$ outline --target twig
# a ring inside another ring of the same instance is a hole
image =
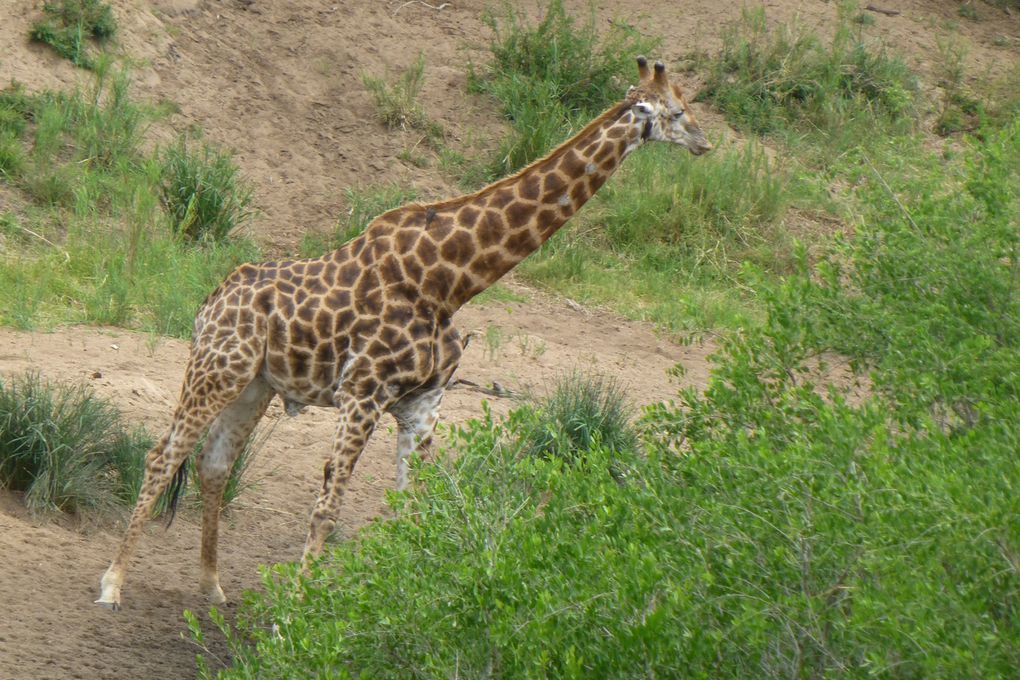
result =
[[[60,250],[58,246],[48,239],[32,230],[19,224],[14,224],[13,226],[42,241],[53,248]],[[62,251],[65,258],[70,263],[70,257],[68,251]]]
[[[491,388],[483,387],[471,381],[462,379],[457,379],[454,383],[450,385],[450,389],[455,389],[462,386],[491,396],[508,398],[515,396],[514,392],[504,387],[499,382],[493,382]]]
[[[874,166],[866,155],[864,155],[864,160],[880,182],[889,195],[893,200],[911,225],[916,231],[920,231],[918,226],[910,214],[892,190],[883,177]]]
[[[883,14],[887,16],[897,16],[901,14],[901,10],[892,10],[880,8],[872,4],[868,4],[865,8],[866,10],[874,12]]]
[[[401,5],[393,13],[394,17],[402,9],[409,5],[417,3],[434,10],[439,11],[449,6],[452,3],[446,2],[442,3],[438,6],[429,4],[423,0],[409,0]]]

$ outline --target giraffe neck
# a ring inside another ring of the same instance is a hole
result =
[[[467,256],[445,258],[455,261],[458,276],[450,285],[446,305],[452,312],[490,286],[545,242],[587,202],[619,167],[626,156],[643,141],[642,129],[625,102],[607,111],[545,157],[536,161],[517,173],[470,195],[430,207],[437,219],[452,213],[455,223],[466,227],[473,236],[473,251]]]

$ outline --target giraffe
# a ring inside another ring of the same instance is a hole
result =
[[[144,480],[124,538],[101,582],[99,603],[118,610],[129,561],[157,499],[172,480],[179,481],[183,464],[204,430],[209,432],[197,462],[203,506],[199,588],[213,603],[225,601],[217,570],[218,516],[229,469],[274,396],[278,394],[291,414],[305,405],[333,406],[340,412],[331,455],[323,469],[323,486],[312,510],[302,560],[305,567],[317,557],[336,522],[348,480],[382,413],[394,415],[398,429],[396,487],[406,487],[410,454],[428,449],[441,401],[461,358],[462,343],[451,319],[456,310],[491,285],[546,241],[597,191],[632,151],[648,140],[674,143],[698,156],[711,149],[678,85],[667,77],[665,65],[637,57],[639,83],[624,98],[542,159],[472,194],[430,204],[410,203],[375,217],[362,234],[320,258],[239,265],[209,296],[197,314],[180,396],[170,427],[147,455]]]

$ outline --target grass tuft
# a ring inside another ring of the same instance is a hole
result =
[[[592,448],[601,446],[610,451],[634,451],[637,446],[637,437],[630,423],[631,411],[626,396],[615,379],[607,376],[576,370],[559,379],[550,396],[532,401],[530,413],[524,410],[519,416],[526,414],[518,431],[523,454],[544,457],[553,456],[575,461]]]
[[[77,66],[89,69],[96,69],[97,61],[89,54],[88,39],[95,39],[103,43],[112,38],[118,29],[110,5],[96,0],[59,0],[45,2],[43,6],[44,18],[33,25],[30,31],[30,38],[50,46],[61,56],[68,59]]]
[[[97,397],[88,386],[51,383],[43,380],[35,373],[0,380],[0,486],[24,493],[27,505],[35,511],[56,510],[72,513],[105,509],[132,503],[136,497],[140,480],[138,471],[152,442],[143,431],[126,428],[118,411],[108,402]]]
[[[380,121],[390,129],[413,129],[423,133],[427,143],[432,146],[438,146],[445,134],[441,125],[429,119],[419,100],[424,81],[425,55],[419,54],[418,59],[404,71],[391,86],[385,79],[367,75],[363,76],[363,82],[372,95],[376,106],[376,114]]]
[[[160,166],[160,194],[162,205],[169,218],[171,230],[176,237],[192,243],[225,242],[255,214],[251,206],[253,194],[252,186],[238,176],[238,167],[228,154],[202,143],[200,152],[189,148],[186,138],[181,137],[176,143],[162,150],[159,156]]]

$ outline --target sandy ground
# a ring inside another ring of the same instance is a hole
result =
[[[244,174],[253,181],[260,215],[251,230],[269,252],[292,250],[306,232],[327,232],[344,209],[344,189],[393,182],[415,186],[423,197],[449,196],[457,191],[412,131],[386,131],[375,120],[372,101],[361,80],[365,74],[392,77],[422,54],[426,59],[425,110],[448,131],[448,145],[469,155],[494,147],[504,127],[490,102],[464,93],[468,63],[482,61],[488,33],[483,21],[486,1],[192,0],[111,0],[120,23],[119,48],[136,59],[133,71],[140,97],[173,103],[179,112],[151,130],[151,144],[167,143],[185,129],[200,127],[206,140],[233,150]],[[154,523],[142,543],[124,592],[125,608],[118,614],[93,606],[98,580],[115,548],[123,521],[84,527],[67,518],[31,517],[15,495],[0,492],[0,669],[0,678],[193,678],[195,648],[182,636],[184,607],[203,613],[206,604],[197,594],[199,517],[186,510],[169,531]],[[594,368],[618,378],[637,404],[673,397],[678,386],[666,372],[678,362],[685,366],[687,384],[703,385],[708,371],[706,347],[672,345],[645,326],[524,291],[529,302],[469,306],[456,317],[461,331],[480,330],[461,364],[460,378],[485,386],[496,380],[513,391],[542,390],[554,378],[575,367]],[[221,578],[232,604],[243,589],[258,587],[257,565],[298,558],[334,425],[333,413],[315,408],[289,419],[275,403],[264,423],[273,430],[254,464],[258,486],[230,508],[221,537]],[[35,370],[52,379],[86,381],[135,421],[157,434],[168,422],[187,354],[187,344],[114,329],[66,328],[48,334],[0,330],[0,375]],[[931,88],[937,87],[939,42],[950,38],[965,46],[972,74],[1000,74],[1015,66],[1020,44],[1020,20],[977,2],[981,22],[960,18],[957,1],[887,0],[875,3],[900,15],[877,14],[869,34],[905,52]],[[693,51],[717,49],[722,25],[739,17],[740,4],[698,0],[644,4],[607,0],[594,3],[597,27],[622,20],[664,40],[657,56],[671,64]],[[5,0],[0,7],[0,85],[16,80],[33,90],[85,83],[85,74],[24,38],[42,3],[38,0]],[[384,493],[394,483],[394,436],[391,420],[380,427],[356,470],[340,526],[346,536],[385,513]],[[770,23],[799,21],[824,33],[832,31],[836,2],[777,0],[765,3]],[[502,414],[513,402],[463,388],[450,391],[444,403],[444,423],[459,423],[480,415],[483,398]],[[733,135],[714,111],[701,110],[698,115],[712,139]],[[429,159],[423,168],[401,159],[412,148]],[[0,208],[17,208],[17,198],[0,186]],[[587,3],[570,0],[567,7],[583,11]],[[519,3],[535,16],[538,2]]]

